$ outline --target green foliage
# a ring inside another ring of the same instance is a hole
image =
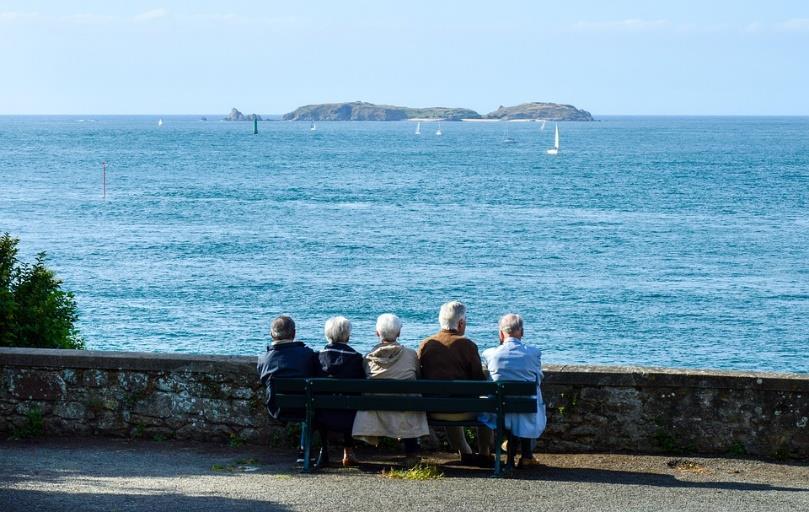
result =
[[[131,435],[132,438],[137,439],[143,438],[145,431],[145,426],[142,422],[138,422],[135,426],[130,435]]]
[[[41,410],[37,408],[31,408],[26,415],[26,421],[22,426],[15,428],[12,432],[11,438],[17,440],[38,437],[42,436],[44,433],[44,424]]]
[[[444,475],[435,465],[419,464],[408,469],[401,469],[391,468],[388,470],[382,472],[382,477],[390,479],[397,479],[421,481],[442,478]]]
[[[669,432],[661,428],[656,431],[654,437],[657,444],[664,452],[671,453],[678,453],[683,452],[679,444],[674,436]]]
[[[728,449],[728,454],[732,456],[743,456],[747,454],[745,446],[739,441],[735,441]]]
[[[245,442],[245,441],[236,434],[232,433],[230,433],[228,439],[228,446],[232,448],[237,448],[242,446]]]
[[[72,293],[62,290],[60,281],[51,270],[45,266],[45,252],[38,254],[33,264],[21,263],[17,257],[19,240],[6,233],[0,239],[0,346],[83,349],[85,344],[75,327],[78,316],[76,303]]]

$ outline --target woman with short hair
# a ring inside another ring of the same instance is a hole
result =
[[[379,316],[376,325],[376,334],[380,341],[365,357],[365,373],[369,379],[383,379],[416,380],[420,373],[418,357],[415,350],[403,346],[397,341],[401,333],[402,321],[394,314],[384,314]],[[418,437],[430,434],[425,413],[416,411],[358,411],[353,426],[353,436],[375,446],[379,444],[379,437],[399,438],[403,441],[408,464],[417,462],[419,446]]]
[[[365,374],[362,355],[348,345],[352,327],[350,321],[343,316],[330,317],[325,323],[324,334],[328,344],[319,352],[320,376],[341,379],[365,379]],[[343,455],[342,464],[346,467],[356,466],[358,462],[353,453],[354,441],[352,435],[352,430],[356,411],[346,410],[319,410],[314,420],[321,439],[321,449],[316,463],[316,467],[323,467],[329,463],[328,443],[329,431],[343,434]]]

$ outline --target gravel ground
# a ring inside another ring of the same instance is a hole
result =
[[[331,468],[312,475],[301,475],[295,467],[293,452],[253,447],[230,448],[211,444],[79,439],[0,442],[0,511],[119,511],[184,510],[193,512],[258,510],[291,511],[461,510],[465,512],[501,510],[548,510],[561,511],[594,510],[695,511],[699,510],[754,511],[809,510],[809,463],[779,463],[737,459],[624,455],[577,455],[539,454],[543,467],[515,472],[511,477],[494,479],[489,471],[449,465],[450,454],[425,454],[426,461],[439,465],[444,477],[426,481],[392,480],[381,476],[382,470],[401,460],[394,455],[379,455],[369,449],[358,453],[364,462],[359,469]]]

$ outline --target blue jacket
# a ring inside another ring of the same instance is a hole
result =
[[[329,343],[319,352],[319,368],[321,377],[330,377],[338,379],[362,379],[366,377],[362,355],[347,344],[343,343]],[[323,410],[318,412],[316,422],[320,428],[332,431],[351,433],[356,411],[338,410]]]
[[[257,368],[261,383],[266,387],[266,405],[269,413],[272,417],[283,421],[300,420],[305,417],[305,411],[301,409],[292,409],[281,411],[275,401],[275,395],[273,391],[272,380],[276,378],[295,378],[316,377],[319,372],[319,365],[317,354],[302,342],[298,341],[276,343],[267,347],[267,352],[259,356]]]
[[[499,346],[485,350],[482,355],[482,360],[487,369],[493,382],[501,380],[534,382],[536,386],[537,413],[509,413],[505,415],[505,427],[512,432],[515,436],[534,439],[539,438],[546,428],[546,411],[541,392],[540,385],[543,376],[541,368],[541,351],[538,347],[526,344],[515,338],[508,338]],[[496,424],[496,417],[488,414],[485,419],[481,418],[484,423],[488,423],[490,427],[495,428]]]

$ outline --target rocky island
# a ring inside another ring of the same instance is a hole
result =
[[[514,120],[523,119],[533,120],[540,119],[551,121],[593,121],[592,115],[587,111],[578,109],[571,105],[553,103],[531,102],[509,107],[500,106],[497,110],[486,115],[486,119]]]
[[[471,109],[439,107],[415,108],[387,105],[380,105],[357,101],[353,102],[308,105],[300,107],[294,111],[284,115],[282,120],[301,121],[395,121],[413,119],[438,119],[450,121],[458,121],[464,119],[479,119],[481,115]]]
[[[230,113],[223,119],[226,121],[252,121],[256,119],[260,121],[262,120],[261,116],[255,114],[250,114],[246,116],[236,108],[232,108]]]
[[[473,110],[465,108],[431,107],[417,108],[389,105],[382,105],[359,101],[351,102],[316,104],[302,106],[283,116],[283,120],[294,121],[374,121],[431,120],[458,121],[465,120],[538,120],[542,119],[550,121],[593,121],[592,114],[571,105],[543,102],[533,102],[507,107],[501,106],[496,110],[484,116]],[[230,117],[235,114],[242,115],[234,108]]]

